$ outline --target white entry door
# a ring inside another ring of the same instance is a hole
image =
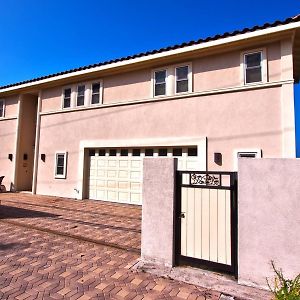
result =
[[[198,152],[197,147],[157,147],[155,148],[114,149],[96,149],[91,151],[90,160],[89,185],[89,198],[91,199],[142,205],[142,199],[143,162],[143,158],[148,157],[174,157],[178,158],[178,170],[195,170],[199,169],[199,159],[201,154]]]

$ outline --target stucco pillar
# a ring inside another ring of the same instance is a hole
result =
[[[142,237],[141,254],[142,260],[154,262],[170,267],[174,265],[174,218],[175,196],[175,190],[176,168],[177,160],[173,158],[145,158],[143,164],[143,195],[142,218]]]
[[[282,136],[282,156],[285,158],[295,158],[296,156],[295,126],[294,96],[293,64],[293,43],[292,39],[286,39],[281,42],[281,79],[283,82],[281,90],[281,96]]]
[[[287,278],[292,278],[300,273],[300,262],[299,258],[300,240],[300,213],[299,209],[300,189],[300,183],[299,179],[300,169],[300,160],[296,159],[245,159],[239,159],[238,188],[239,193],[238,204],[238,265],[239,283],[267,288],[266,276],[272,281],[275,277],[270,263],[272,259],[278,268],[282,269]]]

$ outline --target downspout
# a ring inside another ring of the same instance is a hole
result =
[[[32,190],[32,194],[36,194],[37,188],[37,179],[38,165],[39,153],[40,133],[40,128],[41,118],[40,114],[41,110],[41,91],[39,91],[37,109],[36,129],[35,139],[35,143],[34,162],[33,173]]]

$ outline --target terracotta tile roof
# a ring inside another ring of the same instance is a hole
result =
[[[241,30],[236,30],[232,32],[227,32],[210,37],[202,38],[204,39],[194,40],[158,49],[140,53],[129,56],[123,57],[102,62],[68,70],[52,74],[23,81],[7,85],[0,86],[0,90],[3,89],[16,86],[33,82],[50,78],[66,74],[98,67],[128,60],[136,58],[142,57],[177,49],[195,45],[220,39],[225,38],[256,31],[259,30],[275,27],[280,25],[284,25],[300,21],[300,14],[293,17],[290,17],[282,21],[278,20],[271,23],[266,23],[260,26],[257,25],[253,27],[249,28],[245,28]]]

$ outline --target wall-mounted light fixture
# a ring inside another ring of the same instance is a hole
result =
[[[222,164],[222,153],[214,153],[214,161],[217,165],[221,166]]]
[[[26,154],[23,154],[23,160],[28,160],[28,154],[24,153]]]
[[[8,154],[8,158],[11,162],[13,159],[13,154]]]
[[[45,162],[46,156],[45,154],[41,154],[41,159],[44,163]]]

